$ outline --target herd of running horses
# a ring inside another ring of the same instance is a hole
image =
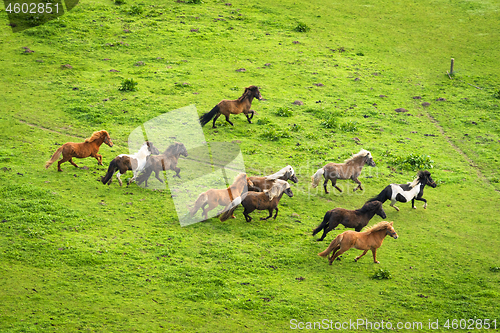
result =
[[[355,261],[371,250],[376,264],[376,252],[387,235],[398,238],[392,222],[383,221],[364,231],[361,231],[375,214],[385,219],[386,215],[382,206],[385,201],[390,200],[390,206],[399,211],[396,202],[412,202],[412,207],[416,209],[415,200],[423,201],[425,209],[428,203],[423,197],[424,186],[428,185],[435,188],[436,184],[433,180],[429,171],[421,170],[413,181],[406,184],[391,184],[386,187],[375,197],[367,201],[361,208],[354,210],[335,208],[325,213],[323,220],[313,231],[313,236],[323,230],[322,236],[317,240],[322,241],[329,232],[341,224],[348,228],[355,228],[340,234],[334,239],[326,250],[317,255],[326,257],[331,253],[329,260],[330,265],[343,253],[352,247],[364,251]],[[208,212],[220,206],[225,206],[218,216],[222,222],[234,216],[235,211],[240,205],[244,207],[243,215],[248,223],[253,219],[249,214],[256,210],[267,210],[270,214],[260,220],[266,220],[272,217],[276,219],[279,210],[278,205],[283,194],[294,197],[289,182],[299,183],[293,167],[289,165],[274,174],[263,177],[248,177],[244,172],[237,175],[231,185],[224,189],[211,189],[200,194],[189,212],[192,217],[202,208],[202,218],[208,219]],[[188,157],[188,153],[184,144],[176,142],[171,145],[161,154],[152,142],[146,141],[136,154],[122,154],[117,156],[110,162],[107,172],[101,179],[103,184],[111,184],[114,173],[122,187],[120,176],[131,170],[134,176],[127,182],[146,183],[153,172],[159,181],[164,182],[158,175],[163,171],[172,170],[179,179],[181,169],[177,167],[180,156]],[[322,177],[325,194],[328,194],[327,185],[329,180],[333,187],[342,192],[336,184],[337,180],[350,179],[359,185],[354,190],[362,189],[362,185],[358,178],[365,164],[373,167],[376,165],[370,152],[363,149],[342,163],[329,163],[319,169],[311,178],[313,188],[318,186]],[[61,164],[68,161],[74,166],[78,167],[73,158],[95,157],[102,166],[102,156],[97,152],[103,143],[111,147],[113,143],[107,130],[95,131],[84,143],[68,142],[61,146],[46,163],[45,168],[49,167],[62,155],[62,159],[58,161],[58,171],[62,171]],[[235,126],[229,119],[230,114],[245,113],[249,124],[255,113],[250,107],[253,99],[263,100],[257,86],[246,87],[242,96],[236,100],[223,100],[210,111],[200,117],[200,124],[203,126],[213,119],[213,129],[217,120],[222,114],[230,125]]]

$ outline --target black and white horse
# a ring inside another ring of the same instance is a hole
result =
[[[402,184],[390,184],[375,197],[367,201],[379,201],[383,203],[387,200],[391,200],[390,206],[399,211],[399,208],[394,205],[397,201],[405,203],[411,200],[413,209],[416,209],[415,200],[423,201],[424,203],[423,209],[426,209],[427,205],[427,200],[422,197],[425,185],[428,185],[434,188],[438,185],[433,180],[429,171],[419,171],[416,179],[412,183]]]

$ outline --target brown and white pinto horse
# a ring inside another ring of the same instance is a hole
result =
[[[59,148],[57,150],[53,155],[50,160],[46,162],[45,169],[49,168],[57,159],[62,153],[63,157],[58,163],[58,171],[62,172],[61,165],[63,163],[69,161],[73,166],[78,167],[71,158],[75,157],[80,158],[93,157],[97,159],[99,165],[102,165],[102,155],[98,154],[100,146],[104,143],[111,147],[113,146],[110,136],[106,130],[101,130],[93,133],[91,137],[86,139],[83,143],[78,143],[70,142],[66,143]]]
[[[253,186],[249,187],[248,191],[261,192],[270,189],[274,183],[277,179],[286,181],[291,180],[295,183],[298,183],[298,180],[292,166],[289,165],[284,168],[273,174],[265,177],[248,177],[253,184]]]
[[[200,117],[200,124],[203,126],[209,122],[213,117],[213,128],[216,128],[215,123],[218,118],[221,114],[225,116],[227,122],[233,126],[235,125],[229,120],[229,114],[239,114],[243,112],[246,116],[249,123],[252,123],[251,120],[256,112],[250,109],[253,98],[257,98],[259,100],[263,100],[259,90],[259,87],[253,85],[246,88],[242,96],[236,100],[223,100],[216,105],[212,110],[206,113]]]
[[[121,187],[122,186],[122,182],[120,178],[121,175],[126,173],[129,169],[133,171],[133,178],[129,180],[128,184],[134,181],[139,173],[145,168],[147,161],[147,157],[152,154],[159,154],[158,150],[151,142],[147,141],[141,146],[139,151],[133,155],[123,154],[119,155],[112,160],[109,165],[108,170],[105,176],[101,178],[102,184],[111,184],[113,174],[118,170],[117,177],[118,181]]]

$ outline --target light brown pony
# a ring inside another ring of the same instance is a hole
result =
[[[291,179],[294,183],[298,183],[298,180],[292,167],[289,165],[274,174],[264,177],[249,177],[251,182],[252,180],[253,186],[248,189],[249,191],[260,192],[266,190],[271,189],[276,179],[287,181]]]
[[[329,264],[331,265],[336,258],[353,247],[360,250],[364,250],[364,252],[354,260],[357,261],[366,254],[368,250],[371,250],[373,255],[374,263],[380,263],[376,259],[376,250],[381,246],[386,235],[389,235],[395,239],[399,238],[393,227],[393,222],[382,221],[366,231],[362,232],[358,232],[350,230],[343,232],[334,239],[326,250],[318,254],[320,257],[327,257],[330,252],[333,254],[329,257]]]
[[[328,194],[327,185],[329,179],[333,185],[338,191],[343,192],[336,184],[337,179],[351,179],[359,185],[352,191],[359,189],[363,190],[360,182],[358,179],[364,165],[367,164],[373,167],[376,165],[369,151],[362,149],[361,151],[350,158],[344,161],[344,163],[327,163],[324,167],[319,169],[312,177],[312,188],[318,187],[322,174],[325,179],[323,186],[326,194]]]
[[[200,117],[200,123],[202,127],[209,122],[213,117],[213,128],[216,128],[215,123],[218,118],[221,114],[225,116],[227,122],[234,126],[234,125],[229,119],[229,114],[239,114],[243,112],[246,116],[249,123],[252,123],[251,120],[256,112],[250,109],[253,98],[257,98],[259,100],[263,100],[259,90],[259,87],[253,85],[246,88],[242,96],[236,100],[223,100],[216,105],[212,110],[206,113]]]
[[[227,206],[236,198],[247,192],[248,185],[252,185],[245,173],[241,173],[236,176],[234,181],[232,185],[226,189],[211,189],[199,195],[197,199],[193,208],[190,212],[192,218],[201,207],[203,211],[202,216],[208,220],[207,213],[215,208],[220,205]],[[209,207],[205,208],[206,204]]]
[[[62,172],[61,165],[63,163],[69,161],[73,166],[78,167],[72,160],[73,157],[84,158],[91,156],[97,159],[99,165],[102,165],[102,155],[98,154],[99,149],[103,142],[112,148],[113,144],[107,131],[105,130],[93,132],[91,137],[87,139],[82,143],[78,143],[70,142],[66,143],[56,150],[50,160],[46,162],[45,169],[49,168],[59,157],[62,152],[63,158],[58,163],[58,171]]]
[[[136,183],[139,185],[144,181],[147,188],[147,182],[152,172],[155,172],[155,176],[161,183],[165,182],[158,176],[161,171],[171,170],[177,173],[173,176],[175,177],[181,178],[179,174],[181,169],[177,167],[178,161],[180,154],[187,158],[188,154],[184,144],[176,142],[168,147],[163,154],[157,155],[151,155],[148,160],[146,167],[143,172],[137,179]]]

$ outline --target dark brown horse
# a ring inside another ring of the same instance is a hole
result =
[[[102,165],[102,155],[98,154],[100,146],[104,143],[111,147],[114,146],[107,131],[105,130],[93,132],[91,137],[87,139],[82,143],[78,143],[70,142],[66,143],[59,148],[57,150],[53,155],[50,160],[46,162],[45,169],[49,168],[57,159],[62,153],[63,157],[58,163],[58,171],[62,172],[61,165],[63,163],[69,161],[73,166],[78,167],[72,160],[73,157],[84,158],[91,156],[97,159],[99,165]]]
[[[361,183],[358,179],[364,165],[367,164],[373,167],[376,165],[369,151],[362,149],[360,152],[354,155],[343,163],[327,163],[324,167],[319,169],[312,177],[312,188],[318,187],[322,174],[325,179],[323,186],[326,194],[328,194],[327,185],[329,179],[333,185],[338,191],[343,192],[336,184],[337,179],[351,179],[359,185],[352,191],[355,191],[360,188],[362,191]]]
[[[291,191],[289,183],[283,180],[276,180],[271,188],[262,192],[247,192],[243,199],[239,198],[230,203],[230,208],[226,207],[225,212],[220,216],[220,220],[224,221],[233,215],[234,211],[240,203],[245,208],[243,213],[247,222],[251,222],[252,218],[249,214],[255,210],[269,210],[269,216],[261,218],[261,220],[266,220],[270,218],[276,219],[279,210],[278,205],[281,198],[284,193],[293,198],[293,192]],[[276,212],[274,216],[273,215],[274,209]]]
[[[249,187],[248,191],[261,192],[264,190],[269,189],[273,186],[274,182],[278,179],[286,181],[291,180],[295,183],[298,183],[298,180],[292,167],[289,165],[274,174],[264,177],[248,177],[254,185]]]
[[[216,128],[215,123],[220,115],[224,115],[227,122],[234,126],[232,122],[228,119],[230,114],[237,114],[244,113],[246,116],[249,123],[253,123],[251,121],[255,113],[254,111],[250,109],[253,98],[257,98],[259,100],[263,100],[258,87],[253,85],[246,88],[242,96],[236,100],[223,100],[216,105],[212,110],[206,113],[200,117],[200,124],[203,126],[209,122],[213,117],[213,128]]]
[[[389,235],[395,239],[399,238],[393,227],[393,222],[382,221],[366,231],[362,232],[358,232],[350,230],[346,231],[339,235],[334,239],[326,250],[318,254],[320,257],[327,257],[330,252],[332,253],[329,259],[329,264],[331,265],[335,259],[346,251],[353,247],[360,250],[364,250],[364,252],[359,256],[355,258],[356,262],[370,250],[372,251],[374,263],[379,263],[376,258],[376,251],[382,244],[385,237]]]
[[[146,168],[145,168],[143,173],[138,177],[136,182],[139,186],[144,181],[147,188],[147,182],[152,172],[155,172],[155,176],[161,183],[165,182],[158,176],[161,171],[171,170],[177,173],[173,176],[175,177],[181,178],[179,174],[181,169],[177,167],[178,160],[180,155],[187,157],[188,155],[187,151],[183,143],[174,143],[165,150],[163,154],[159,155],[150,156],[147,162]]]
[[[321,241],[324,239],[328,232],[335,229],[339,224],[341,224],[348,228],[353,228],[358,232],[364,228],[375,214],[379,215],[382,219],[387,217],[382,207],[382,203],[378,201],[373,201],[364,204],[362,208],[355,210],[349,210],[341,208],[336,208],[326,213],[322,222],[317,228],[313,229],[313,235],[317,234],[319,231],[323,230],[323,235],[316,241]]]

